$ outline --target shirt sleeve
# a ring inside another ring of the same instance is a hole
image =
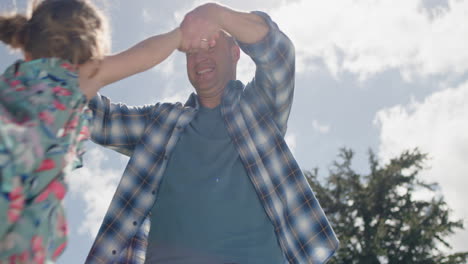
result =
[[[132,107],[119,103],[113,103],[105,96],[98,94],[89,102],[89,107],[93,114],[91,121],[91,139],[96,143],[114,150],[128,156],[132,155],[135,145],[137,144],[144,133],[147,122],[151,112],[155,106],[153,105],[147,105],[139,107]]]
[[[257,43],[249,44],[238,42],[241,49],[253,60],[256,65],[256,69],[254,78],[246,87],[246,91],[251,90],[253,96],[265,103],[272,114],[277,125],[281,132],[285,134],[288,120],[292,105],[295,82],[295,50],[294,46],[290,40],[278,27],[267,14],[256,10],[254,13],[263,17],[269,26],[269,31],[265,37]]]

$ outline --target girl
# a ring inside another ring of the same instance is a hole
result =
[[[178,28],[168,33],[152,37],[117,55],[104,57],[108,47],[106,39],[106,20],[92,4],[85,0],[44,0],[38,4],[33,5],[31,17],[18,14],[0,17],[0,40],[11,47],[23,51],[24,59],[13,63],[0,77],[0,263],[42,263],[55,261],[65,248],[66,243],[67,227],[61,202],[66,192],[64,177],[67,172],[81,165],[82,141],[88,137],[86,101],[93,97],[101,87],[152,67],[162,61],[181,45],[181,34]]]

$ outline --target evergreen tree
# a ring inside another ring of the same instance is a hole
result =
[[[376,263],[401,264],[467,264],[468,252],[449,255],[440,250],[442,245],[451,248],[445,237],[454,233],[456,229],[463,229],[463,221],[453,221],[450,217],[450,211],[442,195],[437,192],[438,185],[434,183],[429,184],[418,178],[419,174],[423,170],[427,156],[417,150],[404,152],[398,157],[393,159],[382,167],[372,151],[369,152],[370,174],[366,175],[359,174],[352,169],[353,150],[341,149],[338,160],[333,163],[329,176],[322,181],[318,179],[318,169],[306,173],[309,182],[333,226],[341,242],[340,248],[335,257],[331,259],[329,263],[358,264],[372,264]],[[423,190],[432,194],[434,198],[426,200],[415,199],[415,193]]]

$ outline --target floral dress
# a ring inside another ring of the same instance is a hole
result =
[[[87,124],[90,114],[86,107],[87,100],[79,88],[77,70],[69,62],[56,58],[46,58],[27,62],[19,61],[8,68],[0,78],[0,264],[9,263],[43,263],[54,261],[63,251],[66,245],[67,227],[62,202],[67,189],[63,178],[70,170],[81,167],[81,156],[83,152],[83,141],[89,137]]]

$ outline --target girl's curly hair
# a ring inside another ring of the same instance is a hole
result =
[[[18,14],[0,15],[0,40],[13,48],[18,48],[31,55],[32,59],[36,59],[46,57],[58,57],[69,61],[74,64],[82,64],[91,59],[100,58],[109,50],[109,44],[107,30],[107,21],[98,9],[90,2],[86,0],[44,0],[39,2],[35,1],[30,3],[32,12],[30,16]]]

